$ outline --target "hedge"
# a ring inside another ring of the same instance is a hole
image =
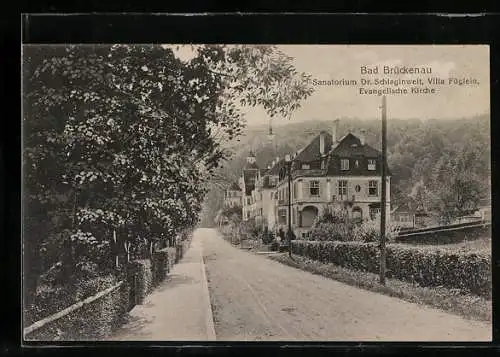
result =
[[[486,255],[465,252],[455,253],[436,250],[422,249],[415,247],[404,247],[397,244],[389,244],[387,248],[387,257],[386,261],[387,277],[399,279],[425,287],[443,286],[443,287],[459,289],[466,292],[485,297],[490,297],[492,288],[491,271],[491,258]],[[379,273],[379,265],[380,251],[377,245],[373,243],[345,242],[332,241],[328,242],[306,241],[292,241],[292,253],[325,263],[332,263],[346,268],[374,273]]]
[[[36,323],[31,326],[26,328],[25,340],[48,341],[61,341],[94,340],[101,339],[107,336],[114,330],[121,325],[128,303],[128,285],[122,282],[120,282],[99,293],[75,304],[62,311],[47,318],[46,323],[42,323],[45,319]],[[109,280],[115,282],[113,277],[109,277]]]
[[[136,275],[135,288],[136,304],[142,304],[147,295],[153,290],[153,277],[151,261],[147,259],[143,260],[137,260],[129,263],[129,275]]]
[[[164,280],[169,270],[168,253],[167,249],[163,249],[153,253],[151,261],[152,274],[153,286],[156,286]]]
[[[168,272],[170,272],[170,270],[176,262],[176,255],[177,249],[174,247],[168,247],[170,248],[166,248],[168,256],[169,269]]]

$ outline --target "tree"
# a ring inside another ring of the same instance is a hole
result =
[[[434,199],[434,207],[439,213],[445,223],[450,223],[452,219],[473,212],[479,204],[481,187],[480,182],[474,171],[474,167],[476,164],[476,154],[464,147],[458,155],[451,157],[443,155],[434,168],[432,176]]]
[[[95,254],[110,255],[112,231],[119,231],[119,245],[125,240],[135,243],[169,238],[197,224],[207,188],[206,181],[228,155],[220,143],[238,137],[244,124],[239,105],[262,105],[270,115],[289,115],[312,91],[290,65],[290,60],[270,46],[197,46],[193,60],[185,62],[176,57],[172,48],[154,45],[144,46],[117,45],[109,46],[27,46],[23,47],[24,91],[24,216],[25,274],[28,292],[32,293],[40,272],[58,261],[61,249],[65,252],[65,267],[85,259],[96,259]],[[96,254],[94,247],[101,249]]]

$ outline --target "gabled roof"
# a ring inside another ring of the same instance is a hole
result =
[[[301,150],[295,158],[295,160],[302,162],[310,162],[319,160],[321,158],[320,147],[320,136],[324,134],[325,140],[325,153],[329,153],[332,143],[332,136],[325,131],[323,131],[318,135],[306,146]]]
[[[392,211],[394,213],[414,213],[415,211],[414,209],[409,206],[411,205],[406,202],[397,207],[397,208]]]
[[[367,144],[361,145],[360,139],[351,133],[344,136],[335,148],[331,151],[328,163],[327,175],[354,176],[364,175],[367,176],[380,176],[382,173],[381,160],[382,162],[382,153],[376,149]],[[340,159],[350,159],[350,165],[349,169],[344,171],[340,169]],[[368,159],[376,159],[376,163],[375,170],[368,170]],[[387,176],[392,176],[386,161],[386,172]]]
[[[381,157],[381,152],[370,146],[366,144],[362,145],[360,139],[351,133],[349,133],[343,137],[335,149],[333,150],[332,155],[336,156],[351,157],[361,156],[371,158],[377,158]]]

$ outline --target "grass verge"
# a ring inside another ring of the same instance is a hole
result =
[[[292,259],[286,254],[268,256],[267,258],[277,261],[283,264],[315,274],[324,276],[356,287],[394,297],[396,297],[408,302],[425,305],[443,310],[463,317],[469,319],[486,322],[492,322],[492,301],[475,295],[465,295],[458,290],[439,287],[433,288],[424,287],[394,279],[386,279],[386,286],[380,285],[378,275],[371,273],[346,269],[332,264],[326,264],[295,255]]]

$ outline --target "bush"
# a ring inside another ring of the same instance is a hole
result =
[[[347,241],[352,240],[352,228],[348,225],[344,223],[331,223],[321,222],[323,223],[318,223],[312,228],[310,236],[313,239],[319,241]]]
[[[335,208],[331,208],[324,211],[323,215],[317,217],[313,225],[310,236],[312,239],[320,241],[347,241],[352,240],[352,236],[354,225],[349,219],[345,210]]]
[[[31,332],[24,336],[26,340],[53,341],[95,340],[104,338],[120,325],[128,304],[128,292],[126,284],[121,284],[120,286],[108,293],[86,304],[84,304],[65,315]],[[95,282],[95,286],[102,284],[103,280],[98,281],[100,282]]]
[[[380,233],[380,218],[372,220],[366,220],[359,224],[354,227],[352,237],[353,240],[363,242],[379,242],[381,234]],[[398,226],[390,222],[386,226],[386,242],[394,242],[399,233],[400,229]]]
[[[135,285],[136,291],[135,290],[137,304],[142,304],[145,298],[152,290],[152,283],[153,278],[152,273],[151,264],[150,260],[144,259],[146,260],[140,260],[134,261],[130,263],[132,272],[136,274],[137,278],[136,287]]]
[[[153,283],[155,286],[164,280],[169,269],[168,266],[169,265],[168,258],[168,253],[167,249],[162,249],[153,253],[151,264],[152,262],[153,279]]]
[[[273,232],[268,230],[265,230],[262,235],[262,242],[265,244],[271,244],[274,240],[275,238]]]
[[[270,250],[273,251],[278,251],[280,247],[280,246],[279,242],[275,239],[271,242],[270,246]]]
[[[424,287],[431,287],[442,286],[450,288],[454,288],[477,295],[488,297],[491,293],[491,261],[490,256],[464,252],[460,253],[450,253],[433,250],[401,246],[397,244],[387,245],[387,254],[386,265],[388,278],[395,278],[417,284]],[[372,243],[345,242],[293,241],[292,246],[293,253],[326,263],[330,263],[351,269],[379,273],[379,263],[380,251],[377,245]]]
[[[168,271],[169,273],[171,268],[176,262],[177,264],[176,257],[176,253],[177,249],[174,247],[168,247],[170,248],[166,248],[168,256]]]

